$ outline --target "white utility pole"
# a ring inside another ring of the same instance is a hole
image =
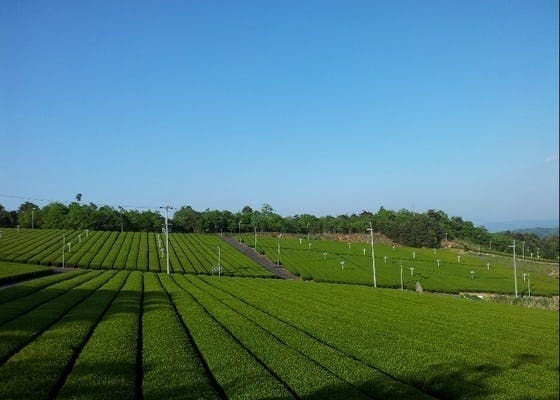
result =
[[[165,223],[164,232],[166,236],[166,271],[169,276],[170,273],[170,265],[169,244],[169,228],[168,217],[168,213],[170,209],[173,209],[173,207],[168,205],[164,205],[166,206],[161,206],[160,208],[165,210]]]
[[[309,243],[310,239],[310,235],[309,226],[311,224],[307,223],[307,239]]]
[[[374,244],[373,231],[372,222],[370,222],[370,228],[366,229],[370,232],[371,239],[372,259],[372,265],[373,283],[374,287],[377,287],[376,280],[375,260],[374,249]]]
[[[517,275],[516,255],[516,249],[515,240],[513,240],[513,244],[510,246],[507,247],[513,248],[513,255],[514,275],[514,282],[515,296],[517,299],[518,295]]]

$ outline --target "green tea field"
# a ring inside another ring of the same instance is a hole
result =
[[[121,399],[125,398],[272,399],[430,399],[555,399],[558,393],[558,313],[497,304],[475,302],[451,297],[361,286],[294,281],[126,271],[90,271],[77,270],[28,282],[0,290],[0,398],[11,399]]]
[[[2,238],[0,238],[0,260],[33,264],[61,266],[72,267],[95,269],[123,269],[159,272],[166,270],[165,237],[161,234],[141,232],[125,232],[58,230],[4,229]],[[237,251],[215,235],[189,234],[170,234],[169,254],[171,271],[180,273],[211,274],[219,262],[224,275],[268,277],[273,274]]]
[[[36,265],[24,265],[16,263],[4,262],[0,261],[0,285],[40,276],[50,274],[51,270],[47,267]]]
[[[456,293],[466,291],[476,291],[502,293],[514,293],[514,280],[513,259],[508,257],[471,253],[463,253],[453,249],[423,249],[375,244],[376,286],[396,288],[401,288],[401,265],[403,287],[414,290],[415,283],[419,282],[425,290],[440,292]],[[373,285],[373,280],[371,244],[363,242],[349,242],[299,239],[259,234],[257,238],[257,251],[263,251],[270,260],[278,262],[278,247],[280,247],[280,263],[293,273],[305,279],[321,282],[337,282],[367,285]],[[531,294],[549,296],[558,294],[558,264],[541,263],[517,258],[518,291],[520,295],[528,295],[530,286]],[[254,235],[242,235],[242,240],[248,245],[254,247]]]

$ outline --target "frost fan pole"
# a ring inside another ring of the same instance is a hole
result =
[[[370,223],[370,228],[366,229],[370,232],[371,236],[372,257],[372,265],[373,283],[374,287],[377,287],[376,280],[375,261],[374,250],[374,246],[373,229],[371,221]]]
[[[169,232],[168,213],[169,209],[173,209],[173,207],[166,205],[159,208],[165,209],[165,225],[164,232],[166,236],[166,269],[168,276],[170,272],[169,246]]]
[[[515,296],[517,299],[518,295],[517,275],[516,252],[516,247],[515,240],[513,240],[513,244],[510,246],[509,247],[513,248],[513,256],[514,276],[514,280]]]

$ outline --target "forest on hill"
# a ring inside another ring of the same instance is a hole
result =
[[[408,246],[437,248],[452,241],[464,241],[488,251],[511,252],[512,239],[517,241],[520,248],[527,249],[527,256],[531,251],[535,257],[557,260],[559,252],[558,235],[542,238],[533,233],[511,232],[490,233],[485,227],[475,226],[472,222],[456,216],[450,217],[442,210],[430,210],[420,213],[402,209],[397,211],[381,208],[375,213],[366,210],[360,213],[320,216],[305,214],[282,217],[269,204],[264,204],[259,211],[247,206],[235,213],[228,210],[210,210],[198,211],[189,206],[182,206],[175,210],[171,219],[172,230],[176,232],[224,233],[231,232],[249,232],[255,230],[266,232],[279,232],[301,234],[341,233],[363,233],[372,225],[375,232],[383,234],[395,242]],[[135,210],[105,206],[98,206],[93,203],[86,204],[76,201],[66,205],[57,201],[40,207],[30,202],[23,202],[17,210],[9,211],[0,205],[0,227],[83,229],[109,231],[136,231],[151,232],[160,231],[164,223],[164,219],[161,213],[153,210]]]

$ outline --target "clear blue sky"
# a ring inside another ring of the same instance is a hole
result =
[[[282,215],[310,212],[320,215],[358,212],[380,208],[437,209],[478,222],[520,219],[558,219],[558,120],[558,2],[546,0],[506,1],[163,1],[4,1],[0,3],[0,194],[70,201],[80,192],[85,202],[156,206],[165,203],[237,211],[247,204],[259,209],[266,202]],[[1,197],[0,202],[8,208],[18,207],[20,200]]]

